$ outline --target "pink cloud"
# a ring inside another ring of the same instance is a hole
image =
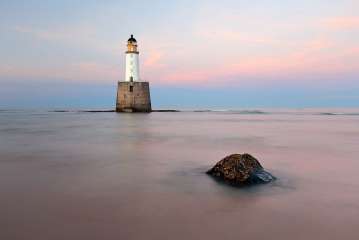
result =
[[[358,49],[349,47],[342,50],[332,42],[324,38],[310,41],[301,47],[287,54],[267,56],[255,56],[242,59],[237,63],[228,61],[214,67],[210,67],[198,69],[175,71],[163,74],[160,78],[158,82],[170,84],[193,84],[193,85],[205,83],[210,84],[226,84],[232,82],[243,84],[249,83],[250,79],[256,79],[262,83],[266,81],[285,81],[294,76],[298,77],[311,75],[316,76],[322,76],[324,81],[329,76],[336,74],[357,72],[359,66],[359,62],[355,60],[359,58],[359,53]],[[332,48],[337,49],[335,52],[327,51]]]
[[[238,43],[238,42],[254,44],[275,44],[279,42],[272,37],[267,35],[261,35],[255,34],[257,35],[241,33],[236,31],[232,31],[223,29],[214,29],[216,30],[203,28],[199,30],[198,29],[197,33],[201,38],[209,40],[210,39],[216,41],[220,38],[222,42],[234,42]]]
[[[164,65],[161,61],[163,58],[164,53],[157,51],[153,51],[151,52],[150,52],[148,57],[144,60],[144,67],[149,68],[154,68],[163,67]]]
[[[323,24],[328,27],[334,29],[359,29],[359,18],[358,16],[354,16],[348,17],[349,16],[345,16],[343,17],[336,17],[327,19],[323,21]]]
[[[281,41],[257,32],[254,36],[227,30],[209,31],[202,29],[193,40],[195,44],[185,42],[179,47],[163,46],[168,43],[177,44],[169,39],[162,42],[142,39],[141,43],[148,43],[149,46],[141,45],[141,49],[147,49],[144,53],[143,72],[141,68],[141,75],[143,79],[163,84],[225,84],[229,82],[235,82],[240,84],[251,81],[247,79],[257,78],[261,81],[274,81],[268,79],[278,79],[283,82],[289,76],[299,76],[307,74],[320,74],[324,76],[336,73],[355,71],[359,68],[359,49],[348,46],[342,46],[334,42],[324,34],[316,38],[303,43],[285,40]],[[17,67],[7,66],[0,67],[0,76],[17,76],[52,79],[53,78],[77,81],[116,82],[123,76],[123,66],[96,62],[80,62],[71,64],[70,63],[59,66],[44,67],[36,66]],[[18,28],[17,31],[34,35],[43,39],[65,41],[71,41],[74,37],[69,35],[66,31],[57,35],[56,33],[25,28]],[[327,26],[353,27],[356,20],[345,18],[346,20],[331,19],[326,21]],[[268,52],[263,52],[256,46],[252,46],[253,54],[249,55],[243,51],[250,43],[265,44],[273,44],[267,48]],[[110,52],[121,58],[124,49]],[[220,50],[224,43],[234,48]],[[150,45],[152,41],[158,48]],[[217,43],[220,37],[221,42]],[[201,42],[211,40],[210,42]]]

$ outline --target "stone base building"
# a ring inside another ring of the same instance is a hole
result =
[[[149,82],[127,81],[122,82],[118,82],[117,96],[116,105],[116,112],[152,112],[150,94]]]

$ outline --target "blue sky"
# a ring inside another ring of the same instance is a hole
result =
[[[317,0],[289,1],[243,1],[239,0],[207,1],[38,1],[4,1],[0,1],[0,85],[0,108],[114,108],[116,82],[124,78],[124,54],[126,42],[130,34],[134,34],[139,43],[141,79],[151,82],[153,108],[224,108],[279,107],[359,107],[359,4],[356,0],[328,1]]]

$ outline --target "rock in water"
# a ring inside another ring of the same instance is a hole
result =
[[[269,172],[265,171],[257,159],[249,154],[245,153],[243,154],[233,154],[226,157],[220,161],[211,169],[207,173],[219,179],[223,180],[228,183],[235,185],[246,185],[260,183],[267,183],[275,180],[275,177],[270,174]]]

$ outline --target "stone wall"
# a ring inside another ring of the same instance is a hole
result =
[[[148,82],[118,82],[117,98],[116,105],[116,112],[151,112],[151,108],[150,91]]]

